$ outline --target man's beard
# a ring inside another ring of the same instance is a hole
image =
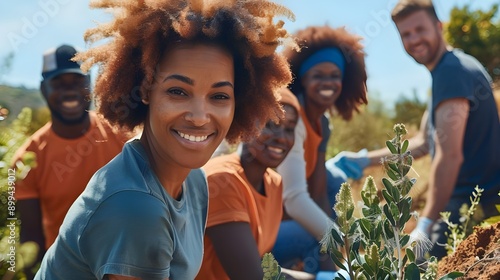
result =
[[[57,120],[66,125],[75,125],[83,123],[88,117],[89,116],[89,112],[90,104],[89,104],[80,117],[75,119],[68,119],[63,117],[60,113],[49,106],[49,109],[53,118],[57,119]]]

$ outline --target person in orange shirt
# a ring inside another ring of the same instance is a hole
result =
[[[17,207],[22,221],[20,234],[21,242],[34,241],[39,245],[39,261],[55,240],[66,213],[74,201],[82,192],[93,174],[120,152],[128,137],[112,127],[93,112],[89,110],[91,102],[90,77],[82,72],[78,63],[70,60],[77,53],[74,47],[67,45],[62,45],[46,52],[43,57],[43,63],[42,80],[40,88],[43,96],[47,103],[51,113],[52,120],[32,135],[15,154],[13,166],[28,152],[33,152],[36,157],[37,166],[28,172],[25,178],[16,182],[16,191]]]
[[[280,89],[281,97],[281,103],[285,111],[285,117],[277,124],[270,120],[266,125],[258,138],[241,144],[239,151],[228,155],[219,156],[212,159],[204,166],[209,187],[209,208],[204,247],[204,255],[201,269],[196,278],[205,280],[216,279],[263,279],[263,271],[261,267],[261,258],[265,252],[270,252],[274,245],[282,216],[282,183],[281,176],[272,169],[280,164],[294,144],[294,130],[298,121],[300,106],[295,96],[287,88]]]

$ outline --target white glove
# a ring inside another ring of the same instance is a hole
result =
[[[425,253],[429,251],[432,248],[433,244],[429,238],[434,221],[426,217],[420,217],[417,224],[416,228],[410,233],[410,244],[416,242],[414,248],[414,252],[417,257],[423,257]]]

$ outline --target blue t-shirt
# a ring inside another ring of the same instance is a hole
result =
[[[175,200],[164,189],[150,167],[146,153],[139,140],[125,144],[122,152],[106,165],[95,173],[83,193],[70,208],[60,229],[59,236],[47,252],[35,279],[101,279],[107,274],[113,274],[138,277],[142,279],[194,279],[200,269],[203,252],[203,239],[207,216],[208,192],[205,174],[200,169],[192,170],[184,182],[181,200]]]
[[[445,53],[435,68],[431,71],[432,79],[432,97],[430,101],[429,128],[429,137],[435,134],[434,114],[437,107],[443,101],[454,98],[465,98],[469,100],[470,108],[463,143],[463,151],[464,161],[459,172],[453,196],[471,196],[473,188],[477,185],[485,190],[480,201],[484,203],[491,199],[497,199],[500,188],[500,126],[498,112],[491,86],[491,78],[480,63],[473,57],[457,49]],[[432,137],[429,138],[431,156],[434,156],[434,143]],[[450,120],[450,125],[453,125],[453,120]]]

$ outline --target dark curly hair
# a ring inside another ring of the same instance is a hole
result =
[[[141,102],[141,93],[150,91],[154,82],[156,66],[167,47],[180,42],[208,42],[217,44],[231,52],[234,60],[235,82],[235,116],[226,138],[231,143],[241,140],[246,140],[258,134],[260,130],[259,124],[264,124],[270,119],[276,120],[284,114],[276,98],[277,89],[290,83],[291,75],[288,64],[283,55],[276,53],[276,49],[281,43],[294,44],[288,37],[288,33],[283,29],[284,21],[273,22],[273,16],[282,15],[294,20],[293,12],[282,6],[265,0],[208,1],[198,0],[158,0],[154,1],[134,0],[97,0],[90,3],[91,8],[114,8],[114,21],[88,30],[85,34],[85,40],[91,44],[101,39],[112,38],[109,42],[78,54],[74,60],[83,61],[82,69],[87,70],[94,64],[101,66],[94,90],[98,112],[114,124],[131,129],[143,124],[149,107]]]
[[[336,47],[340,49],[344,56],[346,63],[342,81],[342,90],[332,109],[336,110],[344,120],[350,120],[353,115],[353,111],[359,112],[360,105],[368,103],[366,95],[366,84],[367,76],[365,67],[363,47],[360,42],[361,38],[347,32],[344,27],[338,28],[332,28],[328,26],[312,26],[298,31],[294,35],[301,49],[298,53],[293,47],[285,48],[283,52],[288,59],[294,79],[289,86],[290,90],[296,95],[304,92],[299,75],[299,71],[303,62],[313,54],[322,49]]]

